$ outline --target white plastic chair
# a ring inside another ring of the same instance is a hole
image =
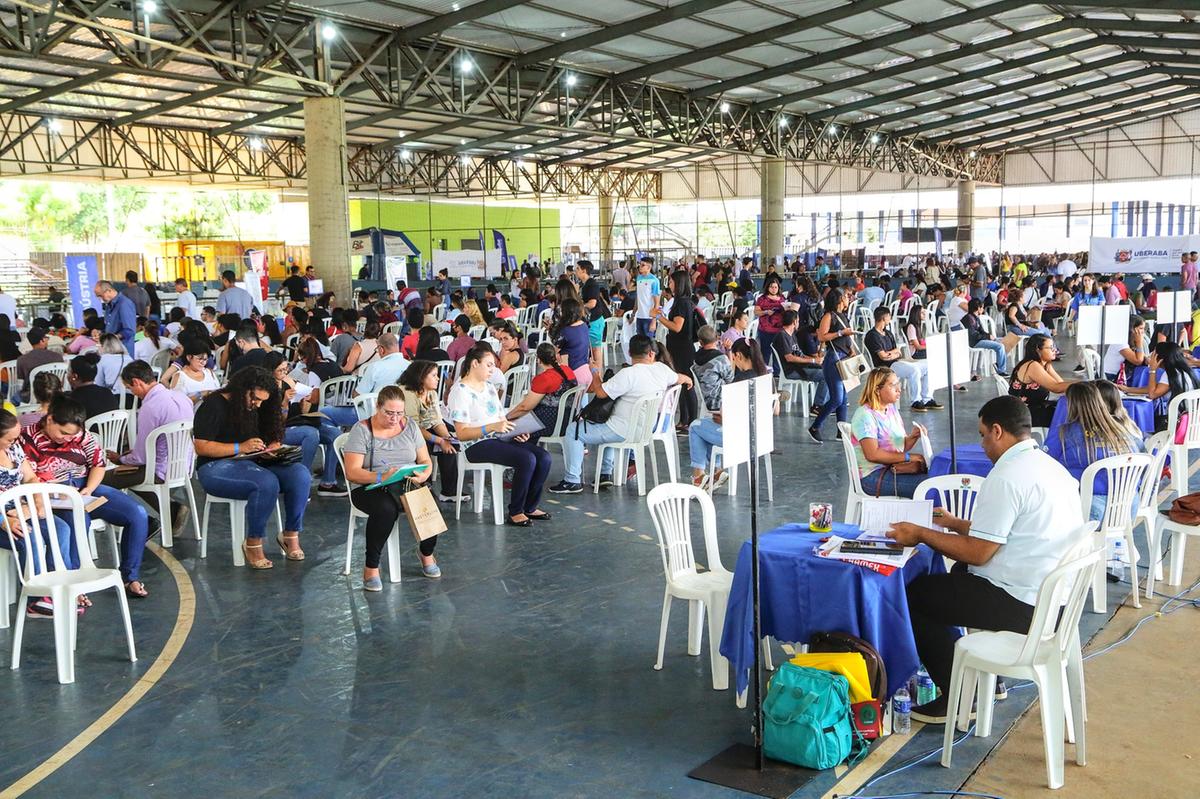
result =
[[[0,363],[0,370],[4,370],[7,374],[7,388],[4,399],[5,399],[15,406],[20,405],[20,382],[17,376],[17,362],[16,359]]]
[[[613,478],[615,485],[619,486],[625,483],[627,475],[624,454],[632,451],[637,471],[638,495],[645,495],[645,463],[643,458],[646,451],[653,448],[653,435],[658,409],[662,394],[653,394],[637,400],[630,414],[625,438],[618,442],[597,445],[594,491],[599,493],[604,450],[613,449],[616,455]]]
[[[936,491],[938,495],[937,504],[949,515],[969,521],[973,518],[975,502],[984,482],[984,477],[968,474],[947,474],[928,478],[919,484],[913,494],[914,499],[922,500],[927,498],[928,491]]]
[[[671,483],[655,487],[648,496],[647,503],[655,528],[666,581],[655,670],[662,670],[672,599],[679,598],[689,603],[688,655],[700,655],[705,614],[708,622],[711,676],[714,691],[728,689],[728,661],[720,653],[719,648],[733,575],[721,565],[716,529],[715,512],[710,495],[689,484]],[[699,504],[705,547],[707,571],[699,573],[691,536],[691,517],[693,500]]]
[[[1084,372],[1085,380],[1096,380],[1103,379],[1102,366],[1102,360],[1100,354],[1094,350],[1085,347],[1080,350]],[[1022,337],[1015,349],[1023,351],[1023,343],[1027,338]],[[1017,362],[1010,359],[1011,364]]]
[[[481,324],[471,326],[468,332],[469,336],[477,341],[480,341],[486,331],[486,326]]]
[[[352,400],[353,407],[355,408],[357,416],[360,421],[369,418],[375,411],[378,393],[376,392],[369,392],[369,393],[357,395]]]
[[[358,382],[359,378],[353,374],[329,379],[322,382],[319,387],[318,410],[328,406],[336,407],[343,406],[351,406],[354,390]]]
[[[582,386],[577,386],[564,392],[560,399],[556,417],[555,427],[550,435],[539,436],[538,443],[545,448],[554,445],[562,447],[564,436],[558,434],[567,420],[574,419],[579,409],[586,387]]]
[[[841,442],[849,479],[849,483],[847,491],[846,510],[844,521],[848,524],[858,524],[862,500],[868,497],[862,486],[853,445],[851,441],[851,425],[846,422],[837,422],[837,428],[841,434]]]
[[[164,371],[169,367],[173,354],[171,350],[167,349],[157,351],[150,359],[149,362],[150,367],[154,370],[155,374],[161,376]]]
[[[0,507],[13,507],[25,531],[25,558],[18,572],[22,585],[12,647],[11,669],[18,670],[26,615],[24,609],[29,598],[49,596],[53,605],[53,622],[58,678],[61,684],[74,683],[74,655],[77,638],[78,616],[76,607],[79,596],[111,588],[116,591],[124,625],[130,662],[137,661],[131,621],[122,578],[118,570],[96,568],[87,542],[83,500],[77,490],[69,486],[51,483],[22,484],[0,494]],[[46,504],[66,502],[70,510],[70,524],[78,551],[79,568],[68,570],[51,520],[37,516],[36,505],[38,501]],[[16,553],[16,539],[7,516],[3,523],[12,550]],[[52,560],[56,565],[53,571],[45,570],[45,564]],[[3,609],[7,618],[7,603]]]
[[[159,518],[164,549],[173,546],[172,516],[170,511],[171,489],[183,488],[186,494],[193,531],[200,542],[200,556],[205,559],[207,552],[207,539],[197,522],[197,505],[191,480],[194,470],[194,444],[192,434],[193,423],[189,419],[162,425],[150,431],[146,438],[146,464],[143,483],[133,487],[134,491],[154,494],[157,500],[157,509],[149,507],[149,512]],[[166,467],[164,478],[161,482],[156,479],[159,439],[166,440]]]
[[[1134,453],[1103,458],[1088,465],[1080,479],[1081,505],[1085,519],[1090,514],[1095,478],[1103,472],[1107,480],[1107,499],[1102,517],[1099,522],[1099,534],[1103,542],[1119,538],[1124,540],[1131,560],[1134,606],[1140,607],[1137,586],[1137,564],[1139,559],[1132,533],[1135,515],[1140,506],[1142,493],[1154,460],[1150,454]],[[1107,601],[1105,572],[1101,568],[1097,572],[1093,586],[1093,612],[1105,613]]]
[[[510,410],[517,405],[529,390],[531,383],[531,371],[529,366],[524,364],[511,367],[505,374],[505,410]]]
[[[987,738],[991,732],[996,676],[1030,680],[1037,686],[1040,702],[1048,786],[1056,790],[1064,783],[1064,724],[1068,709],[1073,723],[1077,764],[1086,765],[1085,704],[1082,661],[1078,628],[1086,596],[1096,573],[1104,574],[1101,565],[1103,548],[1096,545],[1091,524],[1075,532],[1085,546],[1076,546],[1043,581],[1038,593],[1028,634],[991,631],[972,632],[956,641],[951,682],[947,693],[948,713],[957,710],[958,724],[945,723],[941,765],[950,768],[955,728],[967,729],[973,686],[976,690],[977,719],[975,735]]]
[[[504,501],[503,474],[506,467],[491,463],[473,463],[466,458],[464,447],[457,454],[458,492],[455,503],[455,519],[460,519],[463,491],[467,472],[474,472],[474,511],[478,514],[483,512],[484,492],[485,481],[490,480],[490,490],[494,522],[497,525],[504,525]]]
[[[1172,487],[1177,496],[1182,497],[1188,493],[1190,450],[1200,449],[1200,390],[1193,390],[1176,395],[1168,404],[1168,423],[1167,436],[1170,443],[1170,453],[1172,468]],[[1181,423],[1186,428],[1182,434],[1183,442],[1176,444],[1180,437],[1179,430]]]
[[[809,417],[812,402],[815,398],[817,386],[815,382],[794,378],[787,377],[777,351],[772,347],[770,353],[770,365],[775,374],[776,388],[780,392],[787,392],[788,398],[785,404],[790,409],[795,403],[797,399],[800,399],[801,419]]]
[[[679,482],[679,451],[678,438],[673,427],[678,419],[678,406],[683,388],[682,384],[676,384],[668,389],[662,396],[658,409],[650,450],[650,459],[655,485],[659,484],[657,455],[653,442],[658,442],[662,444],[667,462],[668,474],[671,482]]]
[[[458,371],[457,361],[445,360],[435,362],[438,369],[439,379],[437,391],[437,395],[439,402],[445,402],[448,398],[448,393],[456,378]]]
[[[402,328],[402,322],[393,322],[384,325],[380,333],[391,333],[399,338]]]
[[[400,544],[401,534],[398,520],[386,544],[389,578],[390,583],[398,583],[402,581]],[[351,559],[354,540],[355,523],[357,519],[368,519],[368,514],[355,507],[348,492],[346,496],[350,511],[347,528],[345,563],[342,573],[349,576],[351,568]],[[344,448],[349,437],[349,433],[343,433],[336,438],[333,444],[334,451],[340,467],[345,475]]]
[[[750,461],[730,467],[726,467],[729,474],[729,478],[726,488],[729,496],[736,496],[738,483],[738,469],[741,465],[746,467],[748,481],[750,476]],[[767,495],[768,501],[773,501],[773,469],[771,453],[763,453],[760,457],[764,462],[764,472],[766,477]],[[717,459],[723,456],[723,447],[715,446],[711,449],[708,467],[708,479],[709,493],[711,493],[715,475]]]
[[[1009,380],[1001,375],[997,372],[993,372],[992,376],[996,386],[998,394],[998,396],[1006,396],[1009,392]]]
[[[128,434],[130,411],[119,409],[98,414],[86,419],[86,429],[94,434],[105,451],[124,452],[131,447],[133,442]]]
[[[1170,453],[1172,440],[1167,432],[1160,432],[1145,440],[1145,451],[1152,456],[1154,460],[1143,486],[1143,490],[1132,526],[1135,531],[1139,525],[1144,525],[1148,549],[1148,572],[1145,589],[1145,596],[1149,599],[1153,597],[1155,582],[1163,579],[1160,523],[1167,520],[1159,515],[1159,487],[1167,455]],[[1177,548],[1172,544],[1172,553]],[[1177,542],[1182,547],[1181,540]]]
[[[232,558],[235,566],[240,567],[245,565],[244,554],[241,546],[245,539],[245,522],[246,500],[221,497],[206,492],[205,502],[200,530],[202,553],[202,557],[206,557],[210,512],[213,506],[224,506],[228,508],[230,516]],[[278,501],[276,501],[275,513],[280,535],[283,531],[282,516]]]

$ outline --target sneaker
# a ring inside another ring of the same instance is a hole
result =
[[[940,410],[944,408],[944,406],[936,401],[932,399],[923,403],[925,410]]]
[[[582,493],[583,488],[581,484],[568,482],[564,480],[549,488],[550,493],[559,494],[569,494]]]
[[[439,494],[438,496],[438,500],[445,503],[453,503],[457,502],[470,503],[470,494],[454,495],[450,496]]]
[[[53,606],[49,597],[45,597],[38,599],[29,601],[27,605],[26,614],[26,618],[44,618],[49,619],[53,618]]]
[[[422,573],[424,577],[431,579],[439,579],[442,574],[439,566],[435,563],[433,563],[422,566]]]
[[[927,411],[927,406],[923,403],[919,401],[911,403],[910,410],[915,413],[923,413]]]
[[[599,488],[606,488],[615,486],[615,480],[611,474],[601,474],[599,484]]]
[[[730,478],[730,473],[726,470],[720,470],[714,477],[710,492],[710,493],[715,492],[726,485]]]
[[[807,430],[808,436],[813,443],[822,444],[823,442],[818,430],[815,426],[810,426]]]
[[[1005,700],[1008,696],[1008,689],[1003,679],[997,679],[996,685],[994,693],[994,698],[997,700]]]
[[[323,483],[318,486],[317,492],[318,496],[327,497],[341,497],[347,495],[347,490],[343,485],[335,483],[333,484],[325,484]]]

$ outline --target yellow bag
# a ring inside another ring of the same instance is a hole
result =
[[[849,697],[851,704],[873,700],[864,657],[859,653],[834,653],[821,652],[796,654],[789,662],[799,666],[828,671],[843,675],[849,681]]]

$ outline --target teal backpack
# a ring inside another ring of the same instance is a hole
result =
[[[852,767],[869,751],[864,740],[855,735],[851,720],[848,682],[845,677],[835,673],[784,663],[770,681],[763,707],[763,750],[767,757],[815,770],[831,769],[850,758]]]

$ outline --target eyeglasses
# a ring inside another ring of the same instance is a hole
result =
[[[396,411],[381,410],[381,413],[388,418],[397,419],[403,418],[405,414],[404,410]]]

